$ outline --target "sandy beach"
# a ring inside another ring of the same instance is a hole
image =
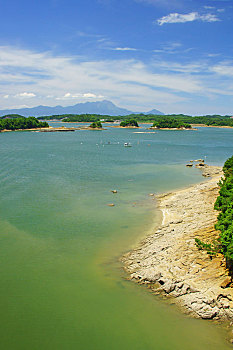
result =
[[[183,311],[195,317],[206,319],[233,320],[233,289],[223,256],[219,254],[211,260],[206,251],[198,250],[195,241],[196,237],[207,243],[219,236],[214,227],[218,213],[213,207],[219,191],[218,183],[222,175],[222,168],[204,165],[203,176],[210,177],[207,181],[180,190],[156,196],[158,209],[163,213],[160,227],[155,229],[147,238],[142,241],[136,249],[124,255],[122,259],[125,269],[129,274],[129,278],[141,284],[146,284],[152,292],[156,294],[161,293],[171,298],[171,300],[181,306]]]

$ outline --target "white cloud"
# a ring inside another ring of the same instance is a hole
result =
[[[83,97],[88,98],[92,98],[96,99],[97,98],[103,98],[105,97],[101,95],[97,95],[92,93],[85,93],[84,92]]]
[[[4,99],[8,99],[9,97],[9,95],[4,95],[3,97]]]
[[[211,71],[216,73],[220,75],[226,76],[227,77],[231,77],[232,80],[233,74],[233,63],[229,62],[223,62],[210,68]]]
[[[228,76],[223,75],[232,70],[231,63],[227,63],[211,66],[208,61],[184,63],[160,60],[156,61],[152,58],[150,62],[145,63],[139,60],[131,59],[124,59],[85,61],[78,57],[73,58],[53,55],[47,52],[35,52],[6,46],[0,48],[0,96],[0,108],[10,108],[18,104],[19,100],[27,97],[27,103],[29,107],[41,104],[53,106],[60,100],[63,106],[70,105],[72,101],[82,102],[94,100],[108,99],[121,106],[134,110],[148,110],[152,107],[163,110],[167,106],[174,106],[187,100],[194,110],[196,106],[195,98],[199,96],[208,98],[226,92],[229,96],[233,90],[230,86]],[[179,48],[180,43],[165,43],[167,47]],[[218,90],[213,90],[213,86],[218,86]],[[33,88],[33,92],[29,91],[29,86]],[[8,92],[9,98],[3,98]]]
[[[97,95],[93,93],[75,93],[73,94],[69,92],[67,93],[66,93],[61,97],[56,97],[56,100],[61,100],[74,99],[83,98],[92,99],[90,98],[97,99],[102,99],[105,97],[102,95]]]
[[[112,48],[112,50],[119,51],[137,51],[137,49],[136,48],[124,47],[115,47],[117,48]]]
[[[15,97],[26,98],[32,98],[36,96],[34,93],[22,92],[24,93],[19,93],[15,95]]]
[[[163,44],[161,48],[153,50],[153,52],[158,53],[168,53],[173,54],[177,52],[182,46],[182,44],[178,42],[170,42]],[[184,50],[183,51],[184,53]]]
[[[160,25],[161,27],[163,24],[172,23],[183,23],[197,21],[197,20],[205,22],[213,22],[220,21],[220,19],[215,15],[210,13],[202,15],[197,12],[193,12],[186,14],[172,13],[157,20],[156,23]]]

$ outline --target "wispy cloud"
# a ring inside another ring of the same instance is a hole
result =
[[[14,96],[16,97],[23,98],[32,98],[37,96],[33,93],[31,92],[23,92],[22,93],[18,93]]]
[[[164,16],[155,22],[161,26],[164,24],[181,23],[191,22],[196,21],[209,22],[213,22],[220,21],[220,19],[214,14],[209,14],[211,13],[201,15],[197,12],[193,12],[186,14],[172,13],[168,14],[170,15]]]
[[[186,101],[195,100],[195,96],[206,96],[207,99],[215,94],[229,95],[233,94],[233,88],[229,83],[229,76],[233,76],[233,67],[231,63],[225,62],[220,64],[210,65],[208,60],[201,62],[178,63],[170,61],[152,60],[145,63],[141,60],[131,59],[123,59],[87,61],[76,58],[57,56],[47,52],[37,52],[9,47],[0,47],[0,108],[10,108],[17,105],[20,99],[27,99],[28,106],[34,106],[40,104],[55,105],[59,99],[65,105],[69,105],[71,100],[79,102],[99,100],[105,98],[130,109],[137,110],[153,107],[159,108],[170,105],[175,106]],[[180,43],[167,43],[167,48],[180,48]],[[213,80],[215,85],[220,88],[213,90]],[[160,102],[155,107],[154,101]]]
[[[124,47],[118,47],[114,48],[111,48],[111,50],[118,51],[137,51],[137,49],[136,48]]]
[[[159,48],[157,49],[152,50],[154,51],[152,52],[159,53],[168,53],[173,54],[180,50],[182,48],[182,44],[178,42],[169,42],[164,44]],[[184,53],[184,50],[183,51]]]
[[[233,62],[220,62],[219,64],[215,65],[209,69],[212,69],[210,70],[220,75],[222,75],[230,78],[231,80],[233,76]]]

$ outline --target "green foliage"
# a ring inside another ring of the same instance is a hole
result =
[[[229,158],[225,163],[223,169],[225,176],[227,175],[228,176],[232,175],[233,163],[233,156]]]
[[[124,127],[129,126],[134,127],[138,127],[138,124],[136,120],[134,119],[127,119],[129,120],[122,121],[120,124],[120,126]]]
[[[168,118],[164,117],[158,120],[153,123],[153,127],[162,128],[179,128],[177,129],[183,128],[187,128],[185,129],[191,128],[191,125],[181,121],[177,119],[172,118]]]
[[[195,238],[195,243],[199,250],[206,250],[208,255],[210,256],[210,258],[214,257],[220,250],[220,242],[215,240],[210,243],[205,243],[199,239],[197,238]]]
[[[60,115],[42,116],[37,119],[42,120],[61,120],[65,122],[92,122],[97,121],[101,119],[105,119],[105,121],[115,121],[117,120],[126,121],[130,119],[133,119],[138,122],[145,123],[160,121],[165,118],[170,120],[174,119],[178,120],[182,125],[183,123],[190,124],[200,124],[216,126],[229,126],[233,127],[233,119],[230,118],[230,116],[212,115],[198,116],[192,116],[181,114],[160,115],[137,113],[139,114],[132,114],[125,116],[114,116],[94,114],[66,114]]]
[[[92,128],[102,128],[102,125],[100,121],[95,121],[97,122],[93,122],[90,126]]]
[[[220,188],[219,195],[215,203],[215,209],[219,210],[220,212],[218,216],[218,221],[214,228],[220,231],[220,238],[221,248],[222,252],[226,258],[227,262],[232,266],[233,258],[233,156],[227,160],[224,165],[223,169],[225,177],[219,183]]]
[[[1,117],[0,118],[1,119],[12,119],[19,118],[23,118],[23,116],[18,114],[7,114],[9,115],[5,115]]]
[[[0,130],[13,130],[26,129],[39,128],[48,127],[49,126],[47,122],[40,122],[37,118],[33,117],[27,117],[29,118],[21,117],[20,118],[16,118],[10,119],[11,118],[1,119],[0,122]]]
[[[39,117],[38,119],[41,120],[61,120],[64,122],[92,122],[99,121],[100,119],[100,117],[103,118],[105,117],[95,114],[64,114],[62,115],[56,115]],[[107,116],[106,116],[107,118],[109,117]]]

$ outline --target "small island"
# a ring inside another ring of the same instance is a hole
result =
[[[92,122],[89,127],[89,128],[94,129],[102,129],[102,125],[100,121],[95,121],[97,122]]]
[[[37,118],[33,117],[30,117],[26,118],[22,116],[16,116],[10,117],[12,116],[6,116],[5,118],[1,118],[0,121],[0,132],[5,131],[27,130],[30,130],[42,128],[48,128],[49,126],[47,122],[40,122]]]
[[[174,118],[161,118],[161,119],[154,121],[152,128],[161,129],[168,129],[177,130],[177,129],[181,130],[188,129],[192,129],[191,125],[189,124]]]
[[[137,121],[134,119],[128,119],[124,121],[123,120],[120,124],[120,127],[128,127],[132,128],[133,127],[137,127],[137,128],[139,127]]]

